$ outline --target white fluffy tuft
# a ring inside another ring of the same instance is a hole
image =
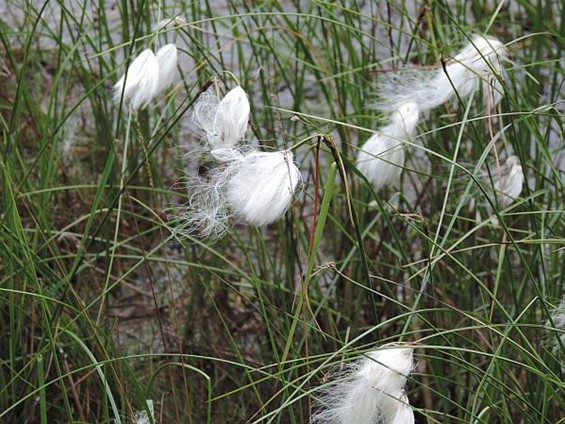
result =
[[[119,103],[123,93],[124,100],[134,111],[146,106],[150,102],[154,95],[158,86],[159,80],[159,65],[156,57],[152,50],[146,48],[130,65],[127,71],[114,86],[114,101]]]
[[[289,151],[280,151],[278,152],[256,152],[250,153],[232,162],[229,167],[229,180],[226,184],[226,199],[235,215],[245,221],[255,226],[262,226],[274,222],[284,214],[290,205],[297,186],[301,178],[300,172],[292,160],[294,155]]]
[[[384,348],[368,353],[366,357],[352,364],[349,370],[334,384],[326,387],[326,393],[322,398],[318,409],[313,415],[311,419],[312,424],[372,424],[379,423],[383,424],[400,423],[399,419],[407,419],[406,423],[414,422],[413,414],[408,404],[404,388],[407,377],[414,367],[413,354],[413,348],[396,346]]]
[[[387,112],[391,112],[398,109],[402,104],[411,103],[416,103],[420,111],[428,111],[439,106],[447,101],[451,95],[451,91],[442,91],[437,85],[436,79],[438,70],[424,70],[406,69],[399,72],[384,74],[377,83],[377,91],[378,97],[377,102],[373,105],[375,109]]]
[[[362,146],[357,155],[357,167],[374,186],[377,190],[386,185],[393,184],[398,178],[404,165],[405,157],[405,140],[414,135],[418,121],[419,115],[418,105],[413,102],[409,102],[398,107],[391,116],[391,122],[376,133]]]
[[[291,151],[259,152],[248,144],[238,145],[244,138],[247,130],[250,108],[246,93],[239,85],[231,90],[221,101],[211,89],[201,95],[194,108],[192,118],[193,126],[207,142],[206,149],[215,161],[215,166],[207,175],[207,179],[194,182],[188,186],[196,189],[183,215],[184,230],[188,232],[196,232],[205,237],[218,238],[228,231],[228,219],[234,217],[252,226],[262,226],[273,222],[281,217],[290,206],[295,191],[301,179],[300,172],[294,163]]]
[[[196,233],[205,238],[218,239],[228,231],[228,221],[232,216],[254,226],[261,226],[274,222],[282,216],[291,204],[294,193],[301,178],[300,172],[292,160],[293,156],[290,151],[266,152],[249,151],[233,148],[214,149],[210,153],[218,163],[214,169],[210,171],[206,179],[196,179],[189,182],[188,187],[193,190],[190,201],[181,211],[182,230],[187,233]]]
[[[212,87],[200,96],[194,108],[192,119],[196,130],[207,142],[211,150],[222,148],[232,147],[244,139],[247,129],[250,111],[250,107],[246,92],[238,86],[228,92],[221,101],[213,92],[214,88]]]
[[[167,44],[159,50],[156,55],[151,49],[144,50],[130,65],[127,71],[114,86],[113,91],[114,102],[119,103],[123,94],[124,102],[135,111],[146,106],[154,97],[162,92],[172,84],[177,77],[177,47],[173,44]]]
[[[191,118],[191,123],[194,130],[196,131],[197,135],[205,140],[208,140],[209,134],[212,134],[215,117],[220,99],[215,95],[213,86],[201,94],[194,106]],[[222,146],[207,146],[212,149],[215,148],[219,148]]]
[[[508,51],[502,43],[494,38],[481,35],[475,35],[470,42],[462,49],[443,67],[432,70],[420,70],[412,69],[404,70],[398,73],[385,74],[378,83],[379,99],[375,105],[376,109],[390,112],[396,109],[402,104],[413,102],[417,104],[420,111],[427,111],[439,106],[457,95],[464,99],[478,90],[482,85],[485,104],[488,111],[499,103],[504,94],[504,89],[501,83],[503,67],[500,62],[508,58]]]
[[[177,47],[173,44],[168,44],[157,50],[156,56],[159,66],[159,75],[158,84],[155,93],[156,96],[164,91],[175,82],[178,76],[177,68],[178,56]]]
[[[510,156],[506,161],[505,165],[501,171],[501,175],[494,184],[494,188],[497,193],[497,197],[500,205],[504,207],[510,205],[521,193],[525,179],[522,167],[517,156]]]
[[[228,223],[231,214],[223,197],[223,187],[217,182],[217,178],[212,177],[212,180],[207,180],[199,179],[189,182],[188,186],[193,190],[188,204],[179,207],[179,216],[182,231],[186,234],[198,234],[199,236],[213,240],[217,240],[226,234],[229,228]]]
[[[453,59],[446,67],[446,71],[439,75],[438,85],[451,90],[455,95],[455,91],[463,98],[467,97],[477,90],[482,86],[485,103],[489,109],[497,105],[504,94],[504,89],[498,78],[502,78],[502,66],[500,62],[508,57],[508,51],[502,43],[494,38],[476,34],[472,39]]]
[[[245,91],[239,85],[228,92],[220,102],[218,106],[214,121],[213,130],[214,140],[210,140],[212,146],[218,145],[225,146],[234,145],[243,139],[247,130],[250,111],[250,105]]]
[[[400,175],[405,159],[405,148],[403,143],[399,140],[386,135],[385,134],[387,127],[385,127],[382,134],[376,133],[368,139],[358,152],[356,166],[374,186],[377,190],[396,181]]]

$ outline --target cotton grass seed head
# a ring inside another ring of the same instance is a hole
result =
[[[394,184],[398,179],[405,161],[405,147],[402,141],[384,134],[376,133],[371,136],[361,147],[357,155],[356,165],[358,169],[373,185],[378,190],[387,185]]]
[[[414,102],[408,102],[403,104],[402,104],[392,113],[391,118],[392,125],[391,130],[388,131],[390,135],[395,135],[400,137],[405,136],[414,136],[420,113],[418,104]]]
[[[152,50],[146,49],[137,57],[131,63],[126,72],[114,86],[113,90],[114,94],[114,101],[119,103],[123,95],[124,102],[130,106],[134,111],[144,107],[150,102],[154,95],[159,84],[159,64],[155,55]]]
[[[186,185],[192,194],[189,203],[179,209],[179,215],[182,223],[181,228],[183,233],[190,234],[195,233],[205,238],[217,239],[223,236],[229,229],[228,225],[230,218],[236,218],[244,223],[255,226],[262,226],[273,222],[280,218],[289,207],[298,184],[301,180],[301,173],[293,162],[293,157],[291,151],[265,152],[249,151],[233,148],[223,148],[210,151],[218,165],[210,170],[206,178],[193,179]]]
[[[201,95],[194,107],[192,118],[195,129],[205,140],[208,143],[210,150],[232,147],[244,139],[247,129],[250,112],[250,105],[246,93],[241,87],[237,86],[226,94],[221,101],[214,93],[214,86]]]
[[[229,146],[234,145],[243,139],[247,130],[250,111],[250,105],[245,91],[239,85],[228,92],[220,102],[217,109],[213,126],[213,132],[214,140],[209,142],[214,146]]]
[[[163,92],[175,82],[178,76],[177,66],[178,60],[178,51],[176,45],[172,44],[168,44],[157,50],[156,57],[159,67],[159,73],[158,84],[155,91],[155,96]]]
[[[197,181],[197,187],[188,186],[195,193],[183,216],[184,228],[188,232],[196,232],[205,237],[218,238],[227,231],[227,222],[233,216],[242,222],[255,226],[262,226],[273,222],[280,218],[290,206],[295,191],[301,178],[300,172],[294,163],[291,151],[263,152],[256,151],[251,145],[243,143],[249,120],[250,107],[246,92],[239,85],[231,90],[220,100],[216,95],[212,87],[201,94],[193,109],[192,124],[198,133],[206,142],[205,150],[213,157],[215,165],[208,173],[205,180]]]
[[[357,167],[374,186],[378,190],[384,186],[395,183],[399,176],[403,168],[405,160],[405,143],[406,139],[414,135],[418,121],[419,115],[419,109],[417,104],[413,102],[409,102],[401,105],[391,114],[391,123],[381,129],[375,134],[369,138],[359,150],[356,163]]]
[[[494,185],[494,188],[497,193],[497,197],[500,205],[504,207],[510,205],[521,193],[525,179],[522,167],[517,156],[510,156],[506,161],[505,165],[501,170],[500,175]]]
[[[482,88],[486,109],[490,110],[499,103],[504,93],[504,88],[501,82],[503,69],[502,63],[508,58],[509,53],[507,49],[500,41],[495,38],[482,35],[475,35],[468,44],[443,66],[435,69],[406,69],[381,75],[377,83],[377,90],[378,100],[374,105],[375,109],[390,112],[398,109],[400,105],[412,102],[417,103],[419,111],[428,111],[437,107],[456,97],[464,99]]]
[[[312,423],[319,424],[341,424],[410,423],[414,420],[412,412],[408,404],[404,387],[407,377],[414,367],[412,347],[392,346],[382,348],[369,353],[362,359],[350,365],[350,369],[340,376],[338,381],[326,387],[317,411],[312,415]]]
[[[284,214],[290,205],[297,186],[301,178],[300,172],[293,162],[293,154],[289,151],[280,151],[278,152],[256,152],[250,153],[237,160],[233,161],[228,172],[230,177],[226,185],[226,198],[235,216],[254,226],[262,226],[274,222]]]
[[[504,90],[500,80],[502,76],[502,66],[501,61],[506,60],[508,56],[508,50],[498,39],[481,35],[474,35],[471,40],[447,65],[444,73],[438,74],[437,84],[445,89],[458,94],[461,98],[465,98],[477,91],[482,87],[484,100],[488,108],[496,106],[504,94]]]
[[[178,53],[175,44],[167,44],[160,49],[155,55],[151,49],[144,50],[130,65],[126,73],[114,86],[114,101],[119,103],[123,94],[124,102],[134,111],[144,107],[156,96],[161,93],[174,83],[177,77],[177,65]]]
[[[506,59],[509,53],[504,44],[495,38],[479,34],[475,34],[464,48],[454,56],[453,61],[459,63],[467,65],[467,67],[480,71],[493,67],[499,69],[501,59]]]

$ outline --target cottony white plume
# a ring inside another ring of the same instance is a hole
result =
[[[193,117],[193,121],[197,131],[206,139],[211,150],[223,148],[233,147],[244,138],[247,129],[250,111],[250,105],[245,91],[239,85],[226,94],[221,102],[213,92],[213,87],[201,95],[194,108]]]
[[[319,408],[313,415],[311,419],[312,424],[401,424],[408,424],[414,422],[413,414],[408,404],[404,387],[407,377],[414,367],[413,358],[413,349],[409,347],[393,346],[395,347],[385,347],[369,353],[362,359],[350,366],[351,370],[334,384],[326,388],[326,392],[320,401]]]
[[[197,232],[202,236],[216,239],[227,233],[229,217],[235,217],[253,226],[261,226],[274,222],[282,216],[290,205],[297,186],[301,178],[300,172],[292,160],[294,155],[289,151],[267,152],[247,152],[233,148],[221,148],[210,152],[218,162],[217,168],[210,170],[208,181],[200,180],[189,184],[193,192],[189,204],[182,210],[181,217],[184,231],[188,233]]]
[[[226,199],[233,213],[242,220],[255,226],[262,226],[274,222],[284,214],[290,205],[298,183],[301,179],[300,171],[293,162],[293,154],[289,151],[279,151],[277,152],[252,152],[232,161],[226,171],[228,178],[225,184],[226,190]]]
[[[458,94],[461,98],[465,98],[482,87],[486,106],[488,111],[498,104],[504,94],[504,90],[501,83],[503,67],[500,62],[508,58],[509,51],[501,42],[494,38],[481,35],[475,35],[470,42],[443,67],[432,70],[421,70],[411,69],[402,71],[398,73],[385,74],[378,83],[379,99],[375,106],[377,110],[391,111],[408,102],[416,102],[420,111],[428,111],[443,104]]]
[[[227,145],[233,145],[244,138],[247,129],[250,111],[250,105],[245,91],[239,85],[227,93],[218,105],[213,127],[213,132],[216,137],[216,143],[222,143],[223,148]]]
[[[358,153],[357,160],[357,167],[375,187],[377,189],[394,182],[401,172],[405,159],[405,140],[415,134],[416,126],[418,121],[419,113],[418,105],[413,102],[401,105],[391,116],[391,122],[376,133],[363,145]]]
[[[123,93],[124,101],[134,110],[144,107],[150,102],[154,95],[159,83],[159,64],[155,55],[152,50],[146,49],[136,58],[131,63],[127,71],[113,87],[115,102],[119,103]]]
[[[497,170],[491,167],[490,175],[485,172],[481,176],[483,183],[489,185],[493,182],[493,188],[496,195],[496,199],[491,195],[491,201],[497,203],[500,208],[505,208],[514,202],[519,196],[523,188],[525,177],[521,166],[517,156],[509,156],[504,165],[499,166]],[[487,213],[492,215],[493,211],[490,202],[485,205]],[[492,216],[492,223],[495,227],[499,225],[498,217]],[[480,211],[477,208],[477,221],[481,221]],[[475,208],[475,200],[471,199],[471,208]]]
[[[114,101],[119,103],[123,95],[124,100],[133,110],[137,110],[146,106],[155,96],[159,94],[171,85],[177,77],[176,69],[177,61],[177,47],[173,44],[168,44],[160,49],[156,56],[151,49],[144,50],[130,65],[127,71],[114,86]]]
[[[494,38],[481,35],[475,35],[469,44],[464,47],[447,65],[445,71],[439,74],[436,82],[437,86],[444,89],[449,88],[452,94],[458,93],[460,97],[464,98],[483,87],[483,94],[487,107],[491,108],[497,105],[504,94],[504,89],[499,79],[502,78],[502,69],[501,60],[508,58],[508,51],[502,42]]]
[[[189,203],[179,208],[183,231],[188,234],[197,233],[202,237],[214,240],[219,239],[229,231],[228,221],[233,215],[226,197],[227,187],[233,175],[236,171],[234,164],[243,159],[245,151],[234,148],[222,148],[211,151],[211,155],[217,162],[213,168],[208,170],[204,177],[191,178],[187,184],[187,188],[192,191]]]
[[[405,392],[403,391],[399,399],[402,404],[397,409],[395,413],[390,420],[390,424],[413,424],[415,420],[413,411],[409,404],[408,398]]]
[[[213,240],[220,239],[228,230],[228,223],[231,213],[224,198],[224,189],[219,182],[210,181],[206,181],[202,179],[193,180],[188,185],[192,191],[188,204],[178,207],[182,231],[187,234],[198,233],[201,237]]]
[[[155,91],[155,96],[161,93],[174,83],[178,76],[177,70],[178,54],[176,45],[172,44],[168,44],[157,50],[156,56],[159,66],[159,75],[158,84]]]
[[[504,207],[510,205],[520,194],[523,188],[524,180],[525,180],[523,171],[517,156],[510,156],[506,161],[505,167],[500,172],[502,176],[494,178],[498,178],[494,184],[494,188],[497,193],[497,196],[499,204]]]
[[[217,166],[208,172],[207,180],[199,180],[195,186],[195,191],[186,209],[181,215],[185,230],[190,233],[196,231],[205,237],[218,238],[227,231],[227,223],[230,217],[235,217],[246,223],[256,226],[262,226],[273,222],[281,217],[290,205],[297,186],[301,178],[300,172],[294,163],[291,151],[265,152],[258,152],[248,145],[236,146],[245,137],[250,111],[250,106],[245,91],[239,86],[228,92],[221,101],[210,88],[202,94],[195,105],[192,117],[194,127],[207,142],[206,146]]]

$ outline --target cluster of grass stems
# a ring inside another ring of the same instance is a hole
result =
[[[557,0],[336,2],[324,1],[253,2],[169,1],[54,1],[6,0],[0,28],[0,422],[52,423],[57,422],[128,423],[145,412],[150,422],[240,422],[307,423],[319,388],[329,383],[337,366],[388,342],[415,342],[418,366],[408,381],[407,392],[419,423],[557,423],[563,415],[563,348],[558,330],[550,331],[552,310],[563,298],[565,267],[565,215],[563,119],[565,6]],[[183,156],[199,145],[189,128],[190,106],[212,77],[224,93],[238,82],[250,94],[252,134],[268,148],[288,148],[307,139],[295,152],[305,183],[285,218],[263,230],[235,224],[230,234],[216,243],[178,234],[173,205],[187,202],[191,192],[182,185],[185,172],[196,173],[199,165]],[[420,126],[400,189],[375,193],[353,166],[357,149],[383,121],[370,107],[376,78],[401,68],[436,66],[477,32],[495,35],[509,46],[513,63],[506,66],[506,96],[493,117],[472,101],[436,109]],[[168,95],[131,119],[112,102],[110,89],[136,53],[167,40],[179,45],[181,81]],[[520,198],[507,208],[492,207],[500,225],[493,225],[487,199],[490,187],[477,175],[511,153],[519,156],[527,181]],[[186,22],[157,36],[152,29],[160,19],[181,16]],[[130,137],[129,150],[124,152],[124,137]]]

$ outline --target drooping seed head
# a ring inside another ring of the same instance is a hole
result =
[[[132,61],[126,72],[114,86],[114,101],[119,103],[123,95],[124,102],[134,110],[137,110],[146,106],[154,96],[159,84],[159,64],[155,55],[152,50],[146,49]]]

